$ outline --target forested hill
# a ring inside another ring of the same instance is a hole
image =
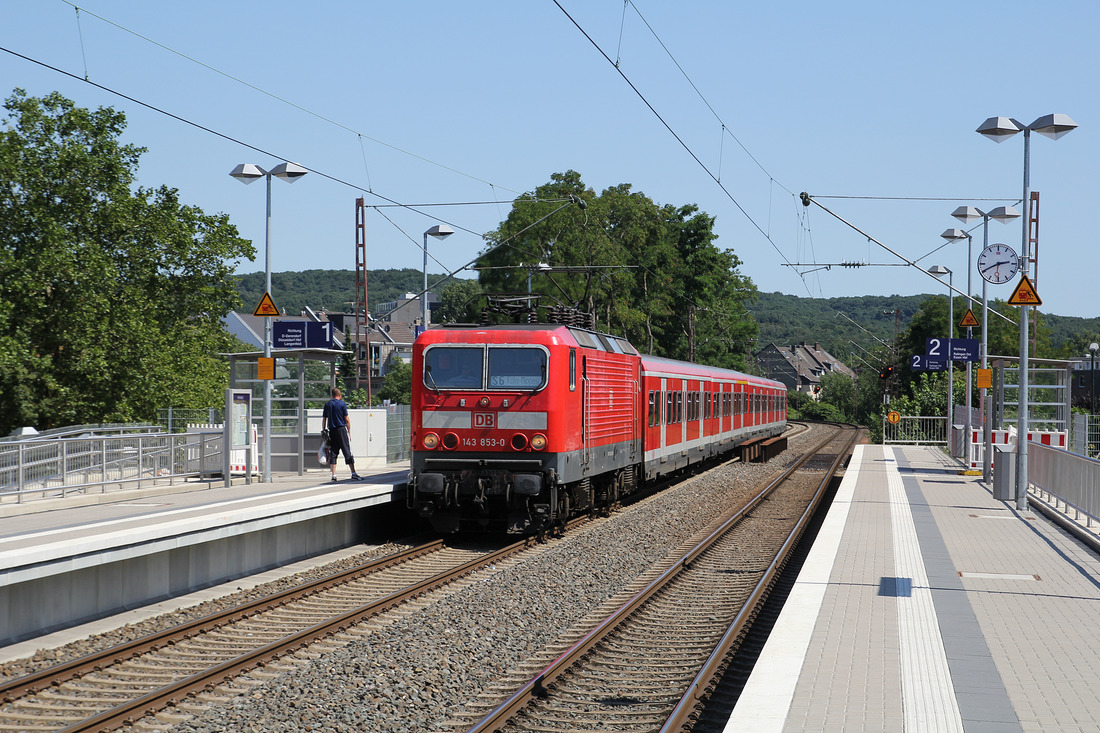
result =
[[[355,274],[353,270],[317,270],[272,273],[272,297],[279,309],[290,315],[298,315],[307,306],[315,311],[352,312],[356,298]],[[400,297],[407,293],[419,293],[423,287],[423,271],[410,268],[403,269],[369,270],[367,276],[369,307],[373,312],[377,305]],[[264,292],[265,276],[263,272],[241,275],[238,290],[242,299],[241,312],[251,312],[259,302]],[[437,282],[445,275],[428,273],[429,284]]]
[[[896,327],[900,334],[929,295],[856,296],[821,299],[762,292],[751,310],[761,329],[754,352],[770,344],[789,345],[802,342],[819,343],[829,352],[839,356],[853,352],[852,340],[869,351],[878,341],[892,342]],[[310,270],[301,272],[273,272],[273,298],[277,306],[289,314],[299,314],[306,305],[315,310],[350,311],[355,301],[355,273],[350,270]],[[372,311],[379,304],[422,289],[423,272],[412,268],[367,271],[369,301]],[[1042,314],[1042,327],[1049,335],[1050,345],[1056,352],[1083,333],[1100,333],[1100,318],[1089,319]],[[241,310],[250,313],[259,302],[264,290],[263,272],[241,275],[238,290],[243,302]],[[438,282],[444,275],[429,273],[429,283]]]
[[[879,343],[876,338],[892,344],[896,326],[899,336],[903,333],[922,303],[933,295],[898,296],[857,296],[822,299],[806,298],[778,293],[760,293],[757,303],[751,309],[760,327],[757,351],[773,341],[777,345],[819,342],[826,351],[838,356],[858,351],[858,347],[869,350]],[[1040,308],[1040,327],[1044,356],[1052,358],[1073,358],[1084,353],[1083,346],[1100,334],[1100,318],[1084,318],[1043,313]],[[961,319],[961,297],[955,303],[956,321]],[[975,315],[980,318],[980,313],[976,308]]]
[[[820,343],[825,350],[835,355],[847,354],[853,350],[850,341],[854,341],[865,349],[872,350],[878,339],[892,343],[896,327],[899,334],[905,330],[913,316],[929,295],[901,296],[855,296],[824,299],[807,298],[779,293],[760,293],[757,301],[751,310],[759,325],[760,333],[757,344],[757,351],[771,343],[782,346],[800,343]]]

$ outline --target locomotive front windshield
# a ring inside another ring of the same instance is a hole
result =
[[[536,348],[499,348],[489,347],[488,352],[488,382],[490,388],[503,389],[538,390],[545,385],[547,371],[547,357],[545,352]]]
[[[522,347],[446,347],[432,347],[425,352],[424,384],[432,390],[467,389],[538,390],[545,386],[547,371],[547,353],[540,348]]]

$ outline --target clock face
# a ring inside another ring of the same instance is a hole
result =
[[[1019,270],[1019,262],[1015,251],[1010,247],[1004,244],[994,244],[985,248],[978,257],[977,264],[980,275],[986,280],[992,283],[999,284],[1005,283],[1014,277]]]

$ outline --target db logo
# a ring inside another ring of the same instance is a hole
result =
[[[476,428],[491,428],[495,427],[495,413],[479,413],[475,412],[473,415],[473,426]]]

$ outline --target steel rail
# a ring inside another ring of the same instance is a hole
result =
[[[527,538],[432,577],[418,582],[402,590],[271,643],[216,666],[190,676],[61,730],[57,733],[84,733],[88,731],[108,730],[134,723],[143,716],[158,711],[186,696],[212,688],[216,685],[320,639],[343,631],[368,617],[387,611],[411,598],[443,585],[483,567],[494,563],[531,545],[533,540]]]
[[[167,645],[177,638],[194,636],[209,629],[238,621],[287,603],[292,600],[342,584],[357,575],[379,571],[437,551],[443,546],[444,540],[435,540],[425,544],[383,557],[333,575],[322,578],[158,632],[0,684],[0,702],[9,702],[80,676],[149,652]]]
[[[469,729],[466,733],[486,733],[499,730],[534,698],[546,695],[548,685],[557,679],[653,596],[681,573],[689,569],[693,561],[713,545],[727,532],[765,499],[774,489],[785,481],[814,456],[821,449],[835,438],[835,433],[809,451],[765,487],[746,504],[720,526],[674,563],[618,609],[526,683],[504,702]]]
[[[705,699],[711,685],[721,674],[730,651],[753,620],[760,604],[765,599],[776,578],[782,571],[791,553],[801,538],[820,504],[825,492],[858,436],[858,429],[850,428],[851,435],[826,472],[814,493],[814,497],[740,611],[678,703],[661,729],[660,733],[682,730],[688,725],[697,705]]]

